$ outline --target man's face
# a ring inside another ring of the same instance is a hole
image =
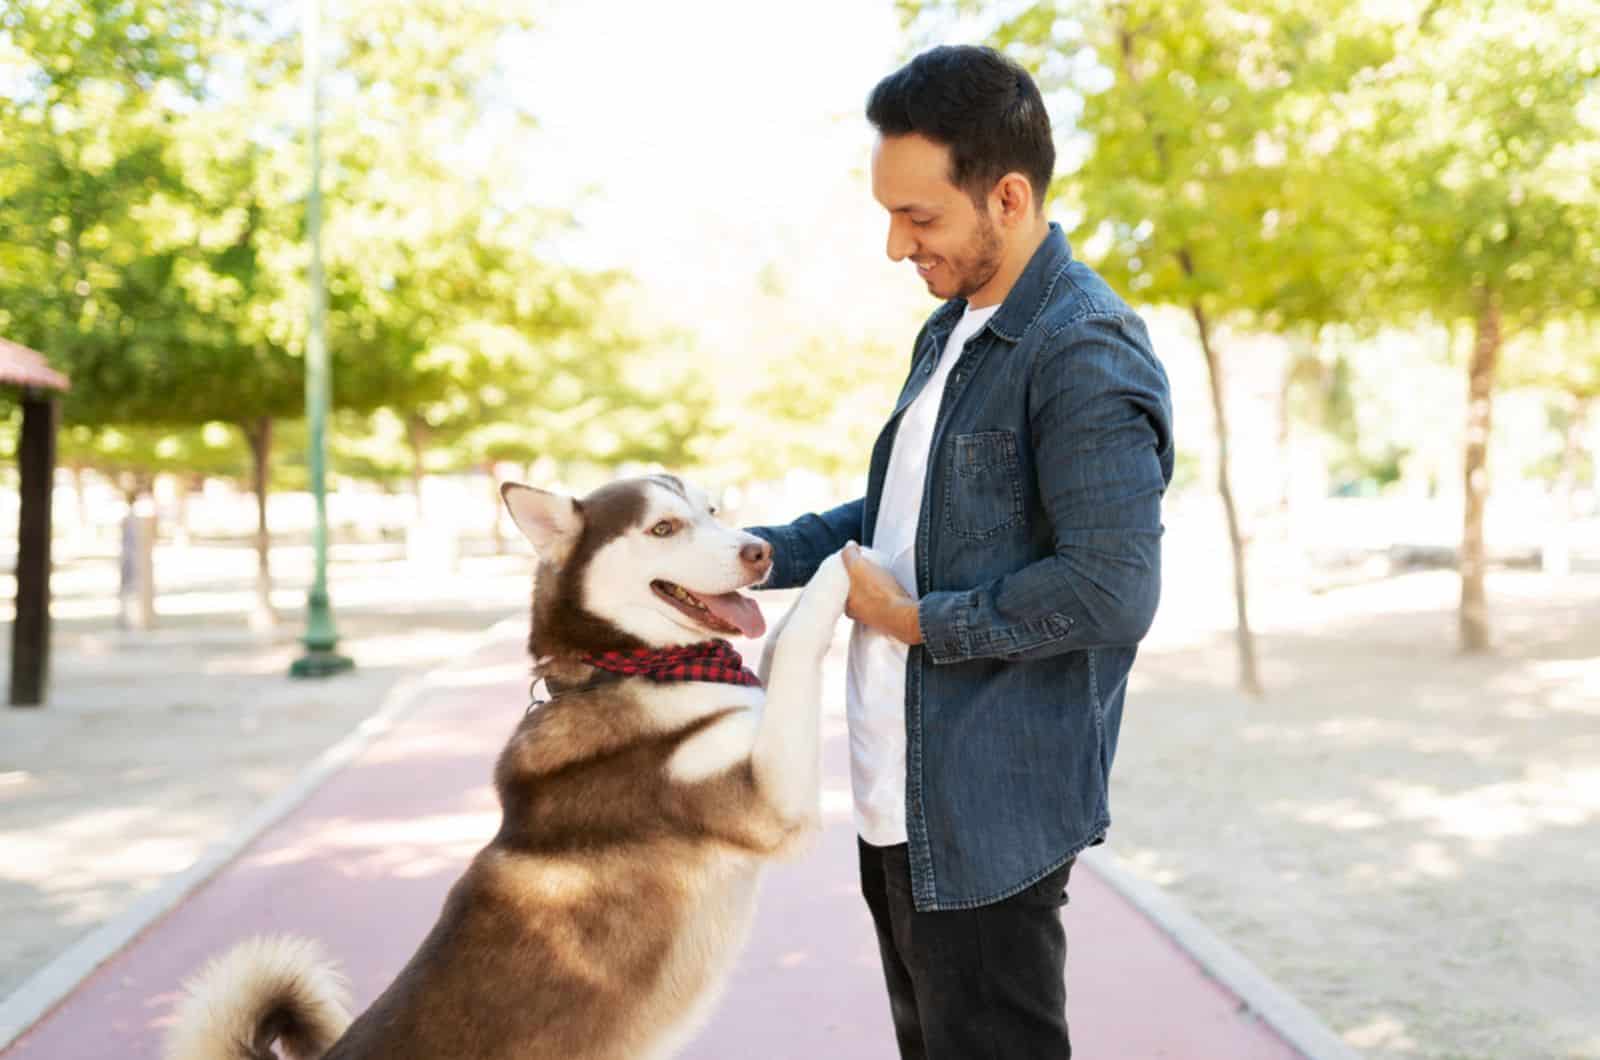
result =
[[[872,158],[873,195],[890,213],[887,254],[894,261],[911,259],[932,294],[940,299],[967,298],[979,290],[999,271],[1004,247],[1001,231],[990,213],[993,203],[980,208],[965,191],[950,182],[950,149],[915,133],[901,136],[879,136]]]

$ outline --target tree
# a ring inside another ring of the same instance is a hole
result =
[[[62,408],[66,423],[102,422],[133,407],[176,420],[174,382],[185,354],[202,342],[177,280],[182,259],[157,218],[163,201],[186,194],[172,150],[174,115],[202,97],[205,68],[220,11],[216,4],[193,4],[171,15],[159,4],[40,3],[29,0],[0,12],[0,32],[16,92],[0,101],[0,127],[8,146],[0,182],[0,324],[26,344],[42,349],[72,375],[74,385]]]
[[[675,460],[701,425],[704,387],[688,380],[666,381],[654,353],[663,346],[628,330],[623,275],[563,267],[546,248],[571,222],[567,214],[525,200],[513,175],[528,164],[520,148],[533,131],[532,118],[512,105],[499,80],[517,35],[535,31],[523,4],[501,0],[397,6],[385,0],[365,0],[345,7],[333,32],[338,41],[334,64],[348,84],[330,100],[326,139],[330,156],[329,205],[330,345],[340,357],[335,370],[340,404],[361,409],[381,407],[402,425],[420,517],[422,475],[534,454],[562,462],[582,456],[593,461]]]
[[[276,422],[301,415],[307,303],[304,278],[305,104],[298,26],[250,0],[209,0],[172,14],[156,3],[28,2],[0,15],[0,64],[24,89],[0,102],[0,132],[8,146],[0,181],[0,324],[12,337],[49,352],[75,379],[64,415],[67,424],[103,431],[182,430],[220,419],[237,425],[249,444],[258,510],[258,619],[270,618],[266,503]],[[507,0],[475,0],[467,5],[363,0],[343,6],[326,36],[337,71],[325,117],[331,342],[336,407],[363,414],[387,405],[412,424],[419,446],[427,431],[469,433],[447,416],[517,414],[495,394],[530,393],[523,380],[539,377],[552,340],[586,334],[609,278],[552,265],[539,248],[564,218],[517,195],[515,152],[532,123],[499,89],[498,77],[517,35],[533,29],[524,5]],[[589,361],[616,351],[603,334],[591,345]]]
[[[1338,315],[1342,303],[1337,281],[1320,268],[1340,239],[1339,205],[1317,173],[1311,104],[1383,57],[1382,39],[1333,32],[1337,24],[1361,25],[1348,0],[1312,5],[1296,0],[1237,0],[1223,5],[1199,0],[1111,0],[1089,4],[1035,4],[993,26],[992,41],[1031,68],[1046,93],[1082,108],[1077,124],[1085,132],[1062,153],[1069,161],[1054,186],[1080,219],[1071,237],[1079,251],[1116,288],[1135,300],[1181,307],[1191,319],[1207,368],[1217,448],[1217,482],[1232,551],[1239,684],[1253,695],[1262,691],[1248,606],[1247,539],[1232,480],[1225,355],[1219,324],[1272,328],[1309,327]],[[940,10],[976,12],[977,3],[927,4],[902,0],[902,11],[914,22]]]
[[[250,238],[258,218],[248,198],[237,208],[235,179],[215,189],[224,202],[197,193],[176,127],[181,117],[203,111],[208,77],[227,30],[226,11],[217,1],[187,5],[174,12],[159,4],[136,2],[113,5],[80,0],[63,4],[23,2],[0,14],[0,42],[19,91],[0,103],[0,133],[13,148],[0,182],[4,201],[0,214],[0,325],[53,356],[75,381],[63,405],[63,420],[80,455],[118,454],[154,462],[132,439],[171,436],[149,426],[190,427],[228,416],[250,384],[263,378],[228,325],[226,304],[238,299],[240,272],[252,269]],[[91,429],[116,426],[122,431],[96,439]],[[136,488],[151,478],[146,470],[131,476]],[[268,413],[258,402],[251,415]]]
[[[1313,328],[1334,320],[1366,329],[1438,321],[1470,332],[1468,417],[1464,441],[1461,642],[1467,652],[1488,646],[1482,527],[1488,488],[1486,458],[1496,374],[1508,333],[1554,316],[1592,314],[1600,279],[1596,54],[1585,35],[1600,19],[1596,0],[1492,0],[1464,6],[1422,0],[1385,9],[1294,0],[1234,0],[1228,4],[1105,0],[1071,8],[1041,3],[999,23],[994,38],[1040,71],[1042,82],[1080,92],[1083,163],[1062,179],[1080,214],[1079,246],[1114,283],[1140,299],[1181,305],[1190,312],[1208,365],[1222,465],[1218,476],[1234,549],[1242,683],[1255,686],[1245,595],[1243,538],[1227,475],[1227,422],[1216,321],[1280,331]],[[913,19],[933,8],[975,10],[979,5],[901,3]]]
[[[1490,488],[1487,458],[1496,389],[1504,357],[1519,349],[1507,339],[1554,319],[1593,315],[1600,302],[1600,54],[1592,47],[1593,26],[1600,24],[1600,5],[1591,0],[1487,0],[1467,7],[1430,2],[1397,28],[1395,58],[1340,94],[1341,130],[1335,162],[1359,194],[1350,200],[1355,244],[1362,248],[1363,299],[1373,312],[1390,319],[1438,319],[1468,336],[1468,405],[1463,448],[1460,643],[1465,652],[1482,652],[1491,646],[1483,526]]]

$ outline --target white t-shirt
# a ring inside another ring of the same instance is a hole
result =
[[[848,660],[847,699],[855,821],[859,835],[870,844],[882,846],[906,842],[906,747],[905,708],[907,645],[859,624],[853,628]],[[910,595],[917,596],[915,541],[934,429],[947,379],[967,340],[978,332],[999,307],[995,305],[965,312],[951,334],[935,368],[919,394],[903,412],[894,441],[873,535],[873,549],[889,559],[890,569]]]

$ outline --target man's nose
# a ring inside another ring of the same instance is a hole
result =
[[[892,261],[899,262],[910,256],[915,248],[914,240],[905,235],[898,225],[891,223],[889,227],[886,251],[888,256]]]
[[[740,558],[748,566],[757,570],[761,570],[771,565],[773,550],[771,544],[765,541],[759,541],[741,546]]]

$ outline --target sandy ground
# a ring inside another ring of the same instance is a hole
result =
[[[1254,615],[1269,697],[1257,702],[1236,695],[1226,560],[1208,543],[1171,540],[1162,612],[1135,669],[1113,781],[1111,849],[1174,896],[1369,1057],[1600,1057],[1600,650],[1600,574],[1496,573],[1490,581],[1497,650],[1485,658],[1455,653],[1455,576],[1441,572],[1386,577],[1317,594],[1278,587],[1257,592]],[[52,705],[42,712],[0,711],[0,996],[89,929],[189,862],[374,709],[401,675],[453,655],[493,621],[522,611],[526,559],[469,559],[454,578],[431,577],[371,555],[335,567],[335,606],[357,673],[322,685],[286,681],[304,570],[290,555],[282,600],[290,626],[270,639],[241,631],[248,571],[199,571],[162,600],[169,613],[157,634],[119,634],[92,602],[104,594],[106,571],[69,576],[56,643]],[[1273,584],[1269,549],[1257,575]],[[1092,966],[1094,953],[1077,949],[1074,962]]]
[[[342,652],[356,660],[354,672],[315,682],[287,678],[303,627],[305,550],[284,550],[276,602],[284,620],[276,633],[251,634],[246,621],[252,560],[246,551],[193,549],[179,563],[162,562],[159,628],[142,633],[120,632],[108,614],[107,587],[114,593],[115,565],[93,559],[66,565],[57,581],[55,625],[48,706],[40,709],[0,709],[0,997],[75,941],[194,860],[378,707],[399,679],[461,653],[497,620],[522,613],[530,560],[520,556],[468,558],[454,575],[428,571],[355,549],[329,569]]]
[[[1489,579],[1497,645],[1489,657],[1463,657],[1456,652],[1456,577],[1444,572],[1407,574],[1315,595],[1283,594],[1265,601],[1258,622],[1267,698],[1254,702],[1235,693],[1232,633],[1199,629],[1232,605],[1219,594],[1197,601],[1169,582],[1165,609],[1135,668],[1112,785],[1113,847],[1138,872],[1161,885],[1366,1055],[1378,1058],[1600,1058],[1600,653],[1600,573],[1554,577],[1508,570]]]

